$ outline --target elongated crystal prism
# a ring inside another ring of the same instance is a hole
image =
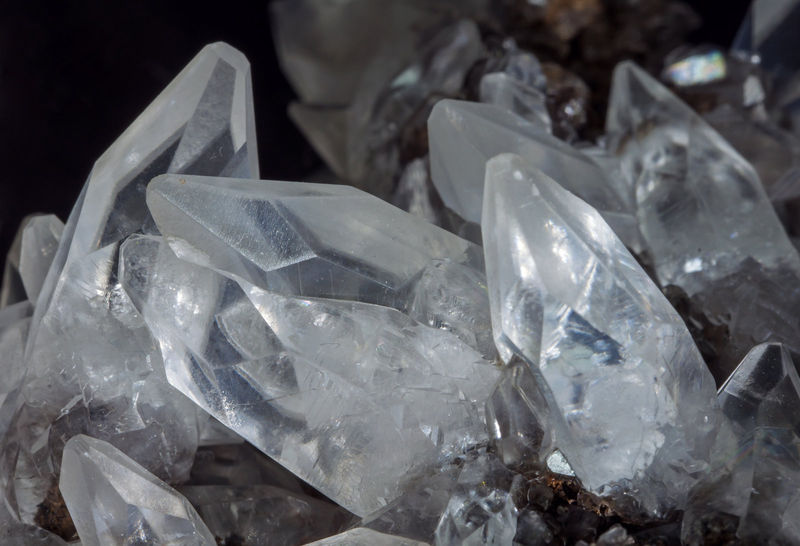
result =
[[[108,443],[83,435],[72,437],[64,449],[60,489],[84,546],[125,545],[135,543],[159,545],[214,546],[216,541],[195,510],[184,497]]]
[[[550,407],[547,428],[554,432],[557,446],[587,490],[603,495],[630,495],[645,512],[662,513],[683,503],[699,469],[707,465],[720,418],[715,399],[714,382],[679,316],[596,211],[517,155],[503,154],[488,161],[482,225],[495,341],[506,363],[516,354],[527,362]]]

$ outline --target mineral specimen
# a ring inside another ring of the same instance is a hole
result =
[[[627,496],[639,505],[634,508],[661,515],[682,505],[699,469],[706,468],[721,420],[714,398],[714,383],[681,319],[598,213],[520,157],[507,153],[488,161],[482,223],[494,338],[506,363],[516,354],[528,363],[550,406],[545,427],[555,433],[555,443],[583,484],[590,491],[619,499]]]
[[[340,534],[308,544],[307,546],[427,546],[426,543],[395,536],[383,534],[369,529],[361,528],[356,528]]]
[[[59,486],[84,546],[119,545],[142,543],[157,545],[194,545],[213,546],[216,541],[193,507],[181,495],[108,443],[83,435],[77,435],[70,439],[64,449],[61,478]]]
[[[738,441],[738,447],[717,479],[709,479],[698,487],[684,521],[684,538],[691,543],[700,543],[704,536],[703,527],[716,512],[733,516],[738,520],[736,536],[749,543],[772,544],[792,544],[800,541],[800,437],[800,378],[789,354],[780,344],[764,344],[753,348],[719,390],[719,401],[723,412],[731,422]]]
[[[0,308],[26,299],[35,303],[37,299],[46,275],[55,253],[64,226],[54,215],[32,215],[24,219],[11,250],[7,257],[0,294]]]

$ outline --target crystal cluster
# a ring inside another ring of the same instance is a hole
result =
[[[678,49],[666,56],[660,80],[630,60],[614,68],[604,133],[600,135],[588,85],[557,60],[604,37],[598,28],[641,12],[587,2],[530,2],[500,10],[486,1],[401,2],[293,0],[271,4],[278,55],[300,99],[288,111],[342,184],[260,180],[249,64],[242,54],[222,42],[205,47],[97,161],[65,225],[51,214],[26,217],[7,258],[0,295],[0,534],[3,544],[268,544],[459,545],[793,543],[800,542],[800,378],[794,363],[800,351],[800,259],[796,247],[800,152],[789,103],[769,100],[772,77],[783,94],[795,89],[769,43],[789,40],[757,0],[732,52],[718,48]],[[623,53],[647,43],[668,45],[673,38],[663,36],[609,44],[607,51]],[[517,24],[546,29],[535,55]]]

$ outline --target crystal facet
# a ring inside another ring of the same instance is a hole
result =
[[[401,537],[381,533],[365,528],[356,528],[340,534],[307,544],[307,546],[427,546],[427,543],[417,541]]]
[[[550,406],[547,428],[554,431],[557,445],[586,489],[605,495],[620,493],[631,496],[646,511],[661,513],[682,504],[699,468],[707,465],[719,420],[715,402],[713,380],[678,315],[597,212],[518,156],[506,153],[488,161],[482,225],[495,341],[505,362],[516,354],[528,363]]]
[[[142,543],[157,545],[193,545],[214,546],[216,541],[195,510],[181,495],[108,443],[83,435],[76,435],[64,447],[60,489],[84,546],[119,545]]]

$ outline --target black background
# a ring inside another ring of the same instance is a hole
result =
[[[32,212],[55,212],[64,222],[95,160],[206,43],[223,40],[242,51],[251,63],[261,178],[299,180],[320,162],[286,115],[286,106],[295,95],[280,71],[273,47],[268,14],[268,2],[124,2],[115,0],[102,2],[0,2],[0,257],[4,258],[21,218]],[[697,0],[691,3],[702,17],[704,25],[690,37],[692,42],[729,45],[746,11],[749,0]]]

